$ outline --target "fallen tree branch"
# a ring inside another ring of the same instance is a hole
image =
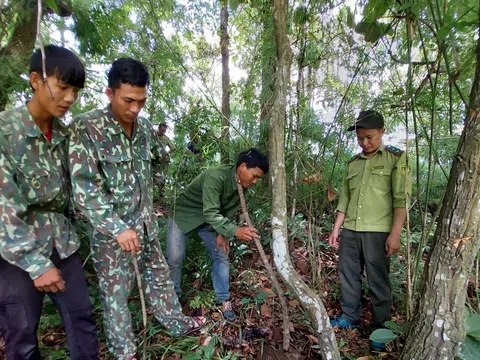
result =
[[[145,301],[142,285],[141,277],[139,268],[137,260],[135,255],[132,255],[135,272],[137,281],[137,285],[139,290],[141,305],[142,313],[142,317],[144,329],[143,340],[143,345],[142,360],[146,360],[146,350],[147,338],[146,340],[147,332],[147,317]]]
[[[262,245],[259,239],[255,238],[254,241],[263,263],[267,271],[277,293],[278,294],[280,303],[282,308],[283,326],[283,350],[288,351],[290,344],[290,324],[287,304],[282,290],[273,270],[273,269],[268,260]],[[242,211],[246,222],[248,227],[254,227],[250,219],[247,209],[242,185],[240,183],[237,175],[235,175]]]

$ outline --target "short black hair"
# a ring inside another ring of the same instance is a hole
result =
[[[137,60],[130,58],[120,58],[114,61],[108,73],[108,87],[115,89],[120,88],[122,83],[129,84],[133,86],[143,87],[147,87],[149,84],[149,75],[147,67],[141,62]]]
[[[251,148],[239,154],[236,166],[237,168],[243,163],[245,163],[247,168],[260,168],[266,175],[269,170],[269,162],[267,156],[258,149],[254,148]]]
[[[167,123],[164,122],[159,124],[160,127],[164,127],[168,128],[168,127]]]
[[[45,58],[45,68],[47,76],[56,76],[57,79],[69,85],[79,88],[84,88],[85,84],[86,76],[85,68],[79,58],[71,51],[65,48],[51,44],[44,46]],[[43,76],[42,56],[40,49],[37,49],[31,58],[29,70],[29,73],[36,72],[42,76]]]

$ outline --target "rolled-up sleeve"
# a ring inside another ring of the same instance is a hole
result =
[[[346,213],[348,208],[348,206],[350,199],[350,195],[347,177],[347,171],[344,176],[343,187],[342,186],[341,194],[337,208],[337,211],[344,213]]]
[[[393,208],[403,208],[407,206],[406,200],[410,198],[412,190],[412,175],[411,166],[406,164],[406,153],[403,153],[400,157],[395,166],[392,172],[392,178],[391,176],[392,184]]]

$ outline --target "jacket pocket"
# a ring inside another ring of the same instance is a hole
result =
[[[123,187],[127,186],[135,181],[134,176],[134,171],[132,168],[132,158],[127,154],[112,155],[105,153],[100,153],[100,161],[105,183],[108,190],[113,190],[119,187]]]
[[[28,163],[18,167],[17,180],[20,189],[30,205],[42,205],[51,201],[61,192],[62,186],[62,181],[55,169],[49,169],[42,167],[37,163],[33,164]]]
[[[381,169],[375,169],[371,170],[371,172],[372,186],[383,190],[390,190],[391,188],[391,177],[392,169],[390,168],[383,168]]]

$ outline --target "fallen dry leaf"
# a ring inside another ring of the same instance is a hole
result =
[[[264,293],[268,294],[267,297],[274,297],[275,295],[275,294],[271,288],[263,287],[258,287],[258,289],[257,289],[259,293]]]
[[[261,306],[260,311],[261,315],[265,317],[272,317],[272,311],[269,305],[265,303],[264,302]]]
[[[329,185],[327,189],[327,197],[329,202],[330,202],[334,201],[337,196],[338,193],[336,192],[334,188]]]
[[[458,247],[462,242],[465,243],[473,238],[472,236],[468,236],[470,237],[466,237],[457,239],[454,240],[454,247],[457,248],[458,248]]]
[[[322,180],[323,176],[321,171],[318,171],[318,172],[303,179],[302,182],[303,183],[308,183],[312,184],[313,183],[317,183]]]
[[[299,305],[299,301],[297,300],[292,300],[288,301],[289,306],[291,307],[295,307]]]
[[[207,337],[202,340],[201,340],[200,344],[202,345],[200,346],[208,346],[212,339],[212,336],[207,336]]]
[[[309,272],[309,267],[308,262],[302,259],[298,259],[300,260],[295,261],[295,266],[299,269],[302,274],[308,274]]]
[[[319,339],[316,337],[310,334],[309,333],[308,337],[313,343],[318,344],[319,344]]]

